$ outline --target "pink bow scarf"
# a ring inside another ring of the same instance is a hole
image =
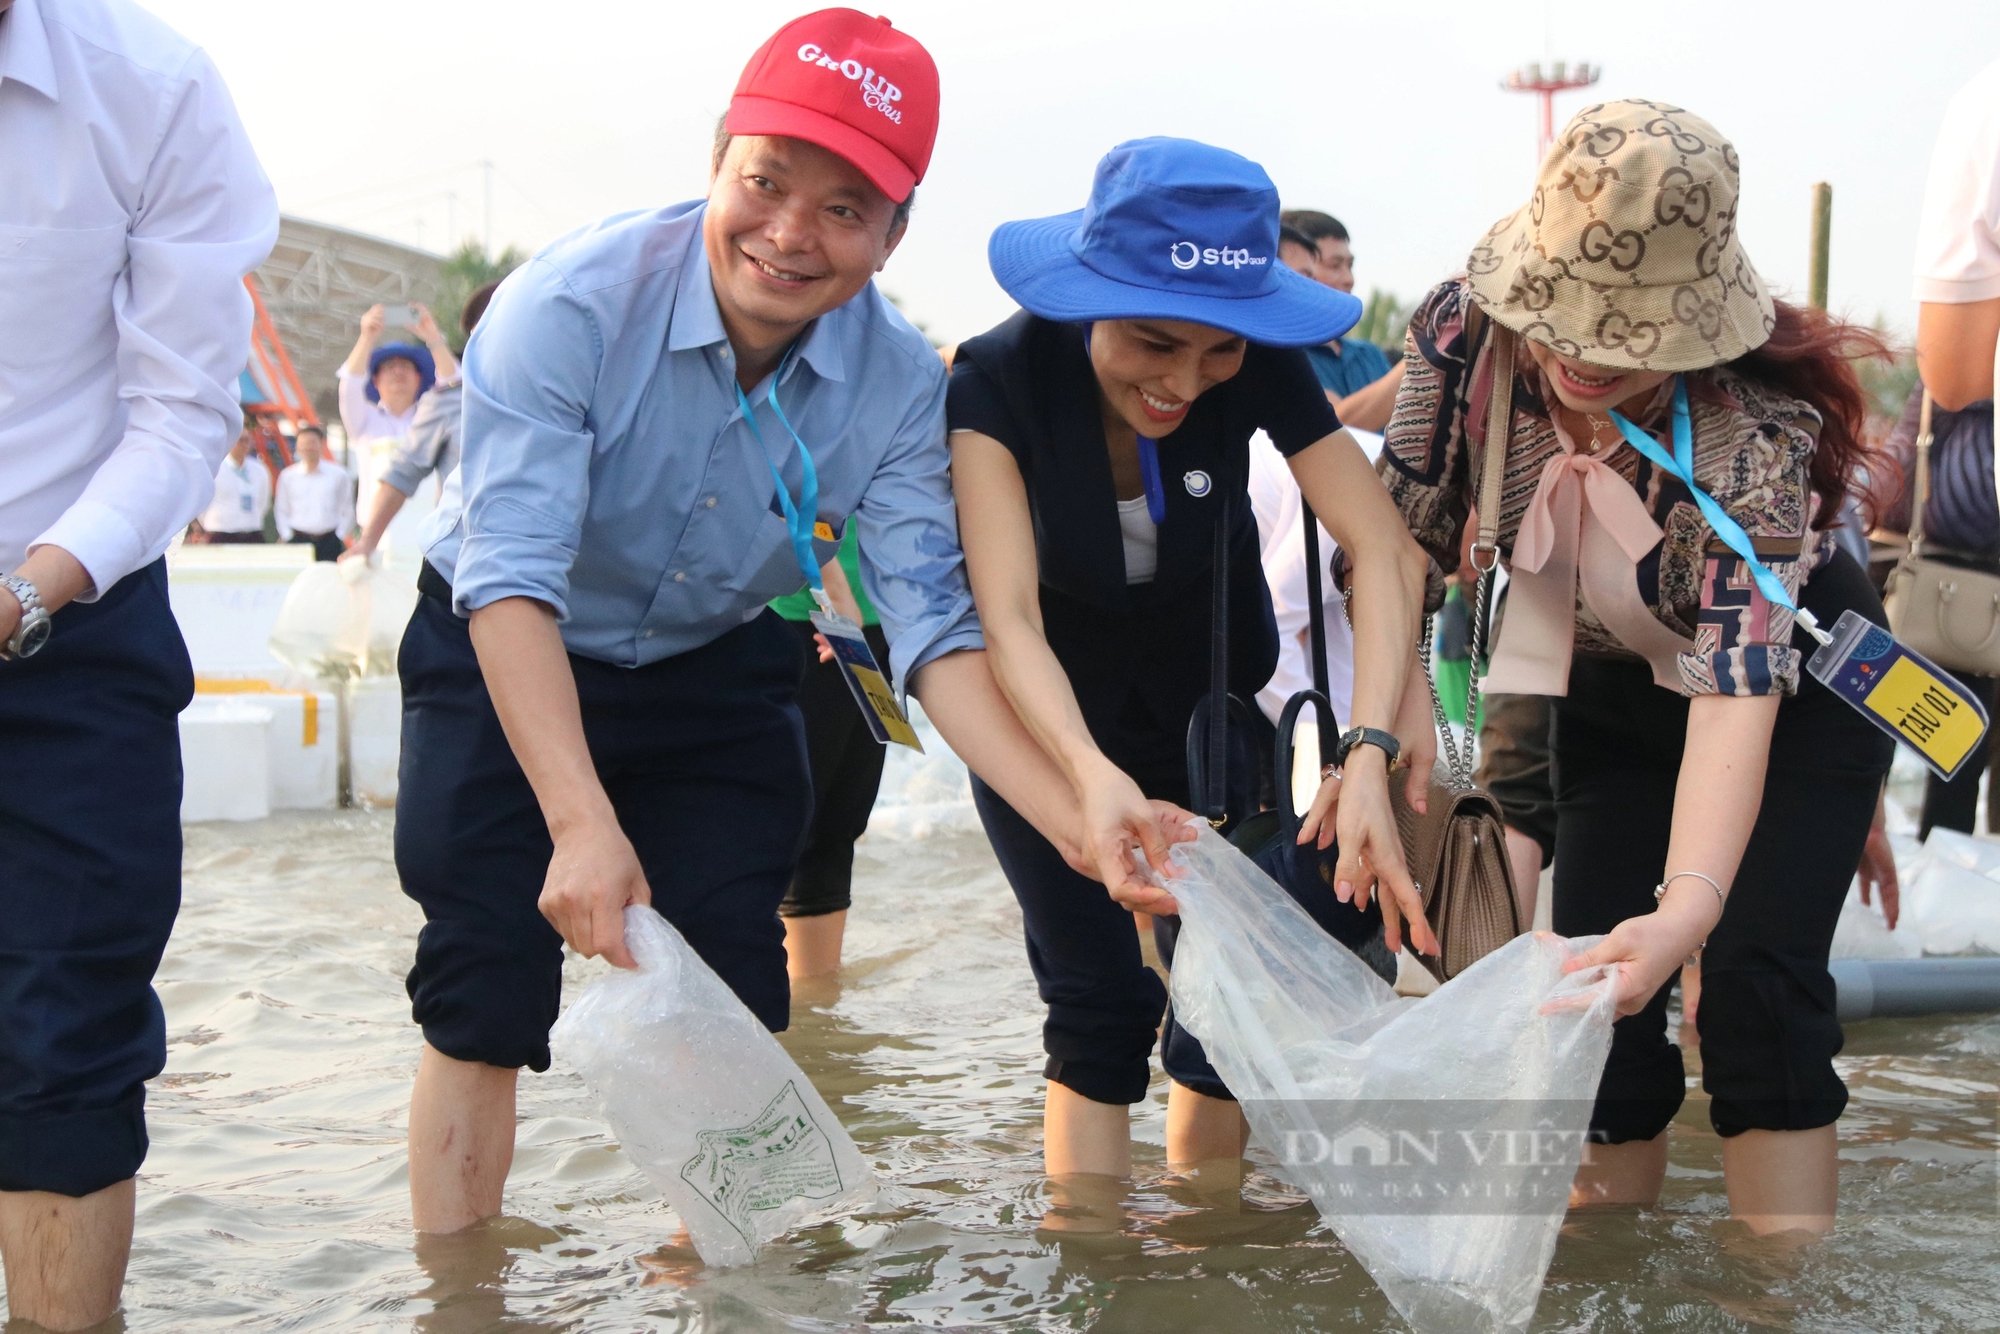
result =
[[[1679,655],[1693,650],[1693,642],[1660,623],[1638,591],[1636,565],[1664,536],[1630,482],[1596,456],[1580,453],[1558,421],[1556,431],[1564,452],[1551,458],[1544,466],[1513,546],[1504,630],[1483,683],[1485,691],[1565,696],[1575,636],[1575,606],[1579,590],[1590,609],[1622,645],[1649,661],[1657,685],[1680,691]],[[1545,381],[1544,402],[1557,401]]]

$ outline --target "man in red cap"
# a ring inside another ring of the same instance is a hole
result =
[[[812,797],[795,694],[801,665],[795,636],[765,604],[811,584],[857,523],[866,587],[892,644],[892,679],[916,691],[956,752],[1072,858],[1124,886],[1135,842],[1163,863],[1162,813],[1113,784],[1071,783],[1031,740],[992,682],[962,564],[944,442],[945,370],[926,341],[872,285],[901,238],[936,135],[939,79],[927,52],[885,20],[838,8],[795,19],[751,58],[718,134],[707,200],[613,217],[555,242],[502,284],[466,351],[463,460],[427,528],[423,591],[399,653],[405,715],[396,858],[405,890],[427,914],[408,986],[425,1038],[409,1121],[414,1225],[449,1232],[497,1213],[512,1154],[518,1067],[548,1068],[564,945],[627,967],[622,910],[650,902],[771,1030],[787,1026],[789,993],[779,907],[806,831]]]

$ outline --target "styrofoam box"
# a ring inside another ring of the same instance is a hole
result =
[[[353,798],[357,805],[382,807],[396,804],[402,715],[399,679],[393,675],[358,678],[349,688],[349,773]]]
[[[269,733],[273,719],[271,708],[246,702],[239,696],[199,697],[179,718],[183,774],[182,822],[261,819],[269,814]]]
[[[338,805],[339,750],[338,697],[327,689],[294,689],[259,678],[220,678],[201,675],[196,681],[196,702],[226,698],[269,710],[273,718],[267,736],[269,808],[274,809],[331,809]]]
[[[270,652],[267,644],[292,581],[313,560],[311,547],[290,544],[184,545],[173,548],[168,557],[170,601],[197,675],[262,676],[280,680],[289,669]]]

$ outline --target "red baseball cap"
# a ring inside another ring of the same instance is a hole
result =
[[[839,7],[814,12],[786,24],[753,55],[741,75],[727,114],[726,127],[731,134],[793,137],[821,146],[851,162],[893,201],[904,202],[926,173],[938,125],[939,77],[930,54],[912,38],[894,29],[890,20]]]

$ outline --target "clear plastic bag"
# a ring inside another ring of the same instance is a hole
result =
[[[414,584],[399,573],[360,560],[312,563],[298,574],[287,593],[269,641],[271,651],[285,663],[313,678],[337,681],[358,676],[394,675],[397,649],[419,594]]]
[[[1425,998],[1398,998],[1367,966],[1319,929],[1285,892],[1219,836],[1203,826],[1197,842],[1179,845],[1171,855],[1187,874],[1167,882],[1182,907],[1182,926],[1170,983],[1177,1020],[1202,1041],[1209,1059],[1241,1102],[1257,1142],[1279,1159],[1280,1173],[1310,1193],[1320,1213],[1419,1334],[1525,1330],[1532,1318],[1566,1207],[1614,1020],[1611,967],[1561,974],[1563,961],[1591,944],[1545,933],[1520,936]]]
[[[679,1213],[702,1260],[717,1267],[749,1263],[762,1245],[806,1221],[862,1207],[875,1196],[875,1184],[868,1165],[812,1085],[767,1030],[667,922],[649,906],[625,910],[626,942],[639,966],[596,981],[564,1014],[551,1034],[556,1053],[577,1067],[601,1100],[607,1119],[623,1147]]]

